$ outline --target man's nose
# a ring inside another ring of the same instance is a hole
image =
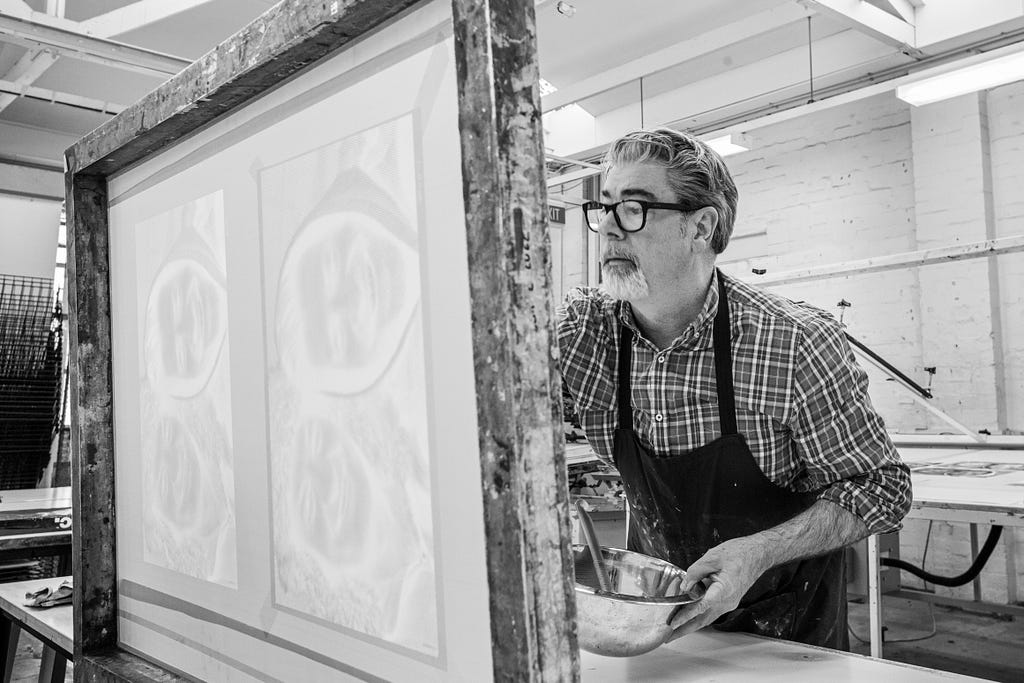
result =
[[[625,237],[625,233],[619,226],[615,213],[615,209],[610,210],[605,213],[598,227],[598,232],[601,236],[615,240],[620,240]]]

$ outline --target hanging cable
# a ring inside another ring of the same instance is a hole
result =
[[[808,45],[809,77],[810,99],[808,103],[814,102],[813,64],[812,38],[811,27],[811,16],[807,16],[807,23]]]
[[[640,115],[640,123],[642,129],[645,125],[644,106],[643,79],[644,77],[639,77],[639,93]]]

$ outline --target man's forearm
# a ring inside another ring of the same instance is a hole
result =
[[[771,567],[802,558],[819,555],[859,540],[868,535],[868,527],[860,518],[839,505],[826,500],[818,500],[809,509],[787,522],[759,533],[728,540],[712,548],[687,569],[687,574],[681,587],[685,593],[700,581],[707,585],[704,597],[698,602],[680,607],[670,622],[673,632],[669,640],[677,638],[706,626],[726,612],[736,608],[743,596],[760,576]]]
[[[867,536],[869,532],[865,523],[856,515],[830,501],[818,500],[811,507],[787,522],[748,537],[763,549],[765,569],[791,561],[822,554],[855,542]]]

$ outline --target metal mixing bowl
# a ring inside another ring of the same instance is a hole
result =
[[[573,545],[579,647],[593,653],[609,656],[634,656],[650,651],[662,644],[671,631],[668,622],[678,606],[695,602],[703,596],[704,590],[700,584],[688,593],[680,593],[680,586],[686,571],[665,561],[635,552],[605,547],[601,548],[609,580],[609,592],[601,592],[589,550],[586,545]]]

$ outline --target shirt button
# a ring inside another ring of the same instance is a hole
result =
[[[664,363],[666,359],[664,355],[662,355],[658,357],[658,362],[660,363]]]
[[[654,417],[657,422],[661,422],[665,419],[664,418],[663,414],[659,413],[657,413]]]

